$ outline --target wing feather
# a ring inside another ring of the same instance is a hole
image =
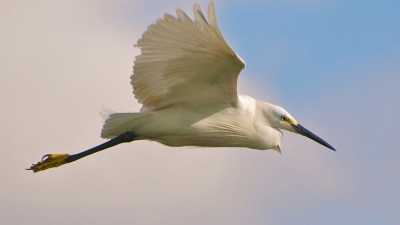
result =
[[[245,66],[243,61],[229,46],[221,35],[215,16],[214,6],[211,1],[208,10],[208,23],[200,7],[196,4],[194,8],[195,21],[191,20],[182,10],[178,9],[176,18],[166,13],[163,19],[158,19],[155,24],[149,26],[135,47],[141,48],[141,54],[135,58],[134,73],[131,77],[131,83],[134,89],[133,93],[146,110],[151,111],[179,104],[201,105],[206,104],[233,103],[237,102],[237,78],[240,72]]]

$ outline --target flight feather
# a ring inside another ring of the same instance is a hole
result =
[[[161,19],[157,20],[156,24],[150,25],[135,47],[141,48],[141,54],[135,58],[134,73],[131,77],[131,83],[134,89],[133,93],[146,111],[152,111],[180,104],[197,105],[227,103],[235,103],[237,99],[237,77],[246,64],[229,46],[222,36],[217,23],[213,4],[211,1],[208,11],[208,22],[197,3],[194,7],[194,22],[181,10],[177,9],[177,18],[167,14]]]

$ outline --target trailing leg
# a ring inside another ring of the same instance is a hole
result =
[[[51,168],[60,166],[66,163],[69,163],[77,160],[92,154],[114,146],[123,143],[134,141],[136,136],[134,132],[128,131],[102,144],[95,147],[79,153],[73,155],[65,154],[48,154],[44,155],[41,161],[36,164],[33,164],[28,170],[33,170],[34,173]]]

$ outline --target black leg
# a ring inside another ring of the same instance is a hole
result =
[[[72,155],[71,155],[65,159],[65,162],[68,163],[72,162],[89,155],[103,150],[114,146],[119,144],[133,141],[135,137],[138,137],[133,133],[135,132],[126,132],[102,144],[88,150]]]

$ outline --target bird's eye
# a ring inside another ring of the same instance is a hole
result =
[[[289,120],[287,116],[282,115],[281,118],[281,120],[287,122]]]

